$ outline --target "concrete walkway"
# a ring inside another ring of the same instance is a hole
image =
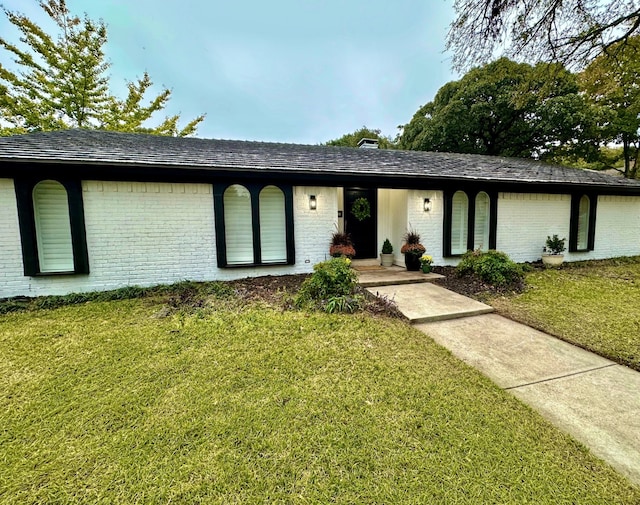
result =
[[[537,411],[549,421],[570,434],[636,484],[640,486],[640,373],[526,326],[489,312],[491,307],[428,283],[376,286],[366,288],[369,292],[395,301],[399,309],[419,329],[467,363],[475,367],[501,387],[509,391]]]

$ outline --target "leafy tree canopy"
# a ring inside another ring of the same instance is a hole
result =
[[[365,126],[351,133],[346,134],[339,138],[327,142],[323,145],[350,147],[357,147],[361,139],[365,138],[378,140],[379,148],[386,149],[392,149],[396,147],[392,139],[381,134],[381,130],[377,129],[370,129]]]
[[[624,42],[620,42],[613,46],[610,52],[599,55],[581,74],[581,83],[591,102],[606,109],[610,112],[610,118],[603,126],[602,131],[603,141],[615,143],[622,146],[622,151],[624,162],[624,177],[635,178],[638,174],[638,161],[640,153],[640,61],[638,57],[640,53],[640,36],[634,36]]]
[[[576,77],[558,64],[540,64],[533,66],[503,58],[471,70],[462,79],[445,84],[438,92],[434,100],[420,108],[403,130],[399,140],[399,147],[405,149],[526,157],[549,157],[560,152],[564,153],[594,148],[588,141],[595,135],[598,117],[597,110],[589,106],[580,94]]]
[[[596,55],[640,32],[640,3],[636,0],[455,0],[454,6],[457,16],[451,25],[447,41],[447,48],[453,51],[453,66],[458,69],[466,69],[479,62],[489,61],[499,51],[506,51],[506,55],[527,61],[558,61],[577,67],[582,67]]]
[[[106,72],[109,66],[102,49],[107,40],[107,29],[103,22],[71,15],[64,0],[40,0],[39,4],[54,23],[56,32],[53,36],[24,15],[3,9],[7,18],[21,33],[19,43],[13,43],[0,34],[0,47],[5,50],[4,55],[15,62],[10,68],[0,60],[0,135],[72,128],[102,128],[121,131],[183,136],[194,134],[204,115],[190,121],[182,128],[178,127],[179,115],[166,117],[157,126],[149,126],[148,122],[153,114],[163,110],[171,95],[171,90],[164,89],[145,106],[143,97],[153,84],[147,72],[136,82],[128,82],[128,97],[123,101],[110,94]]]

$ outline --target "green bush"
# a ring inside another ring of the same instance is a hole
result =
[[[320,308],[328,312],[334,312],[341,311],[352,312],[360,308],[362,297],[355,294],[358,284],[356,271],[350,268],[350,260],[343,257],[337,257],[314,265],[314,272],[309,278],[305,280],[294,300],[294,304],[298,307]]]
[[[524,272],[521,266],[512,261],[505,253],[499,251],[491,250],[486,252],[476,251],[468,251],[462,258],[456,270],[459,276],[473,273],[480,277],[483,281],[494,286],[503,287],[521,282],[524,280]]]

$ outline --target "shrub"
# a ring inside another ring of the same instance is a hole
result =
[[[468,251],[462,258],[456,270],[459,276],[473,273],[480,277],[483,281],[494,286],[503,287],[522,282],[524,278],[524,273],[522,267],[511,260],[505,253],[493,250],[485,252],[477,251]]]
[[[546,247],[545,245],[544,251],[554,255],[559,255],[563,253],[566,249],[565,244],[566,238],[560,239],[558,235],[554,233],[553,237],[547,236],[546,243]]]
[[[382,251],[380,251],[384,254],[389,254],[393,253],[393,247],[391,243],[387,237],[384,242],[382,247]]]
[[[353,312],[352,307],[360,307],[362,296],[356,295],[357,283],[357,272],[350,268],[350,259],[338,257],[314,265],[314,272],[309,278],[305,280],[295,298],[294,303],[298,307],[320,308],[328,312],[344,311]]]

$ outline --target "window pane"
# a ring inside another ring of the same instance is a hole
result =
[[[451,253],[455,255],[460,254],[464,254],[467,250],[468,211],[468,198],[465,192],[459,191],[454,194],[452,204],[451,240]]]
[[[33,201],[40,272],[72,272],[74,268],[73,250],[67,192],[63,185],[55,181],[48,180],[38,183],[33,190]]]
[[[286,248],[285,200],[283,192],[278,188],[274,186],[267,186],[261,191],[259,196],[260,216],[261,258],[263,263],[283,262],[287,261]]]
[[[474,249],[478,249],[485,251],[489,249],[489,224],[490,202],[488,194],[484,192],[480,192],[476,197],[475,206],[474,240]]]
[[[231,265],[238,264],[250,264],[254,262],[253,251],[253,243],[251,205],[251,199],[249,191],[243,186],[239,185],[233,185],[225,190],[224,197],[224,215],[226,247],[227,263]]]
[[[579,209],[578,223],[577,244],[577,250],[586,250],[588,247],[588,234],[590,207],[590,201],[588,196],[584,195],[580,198]]]

